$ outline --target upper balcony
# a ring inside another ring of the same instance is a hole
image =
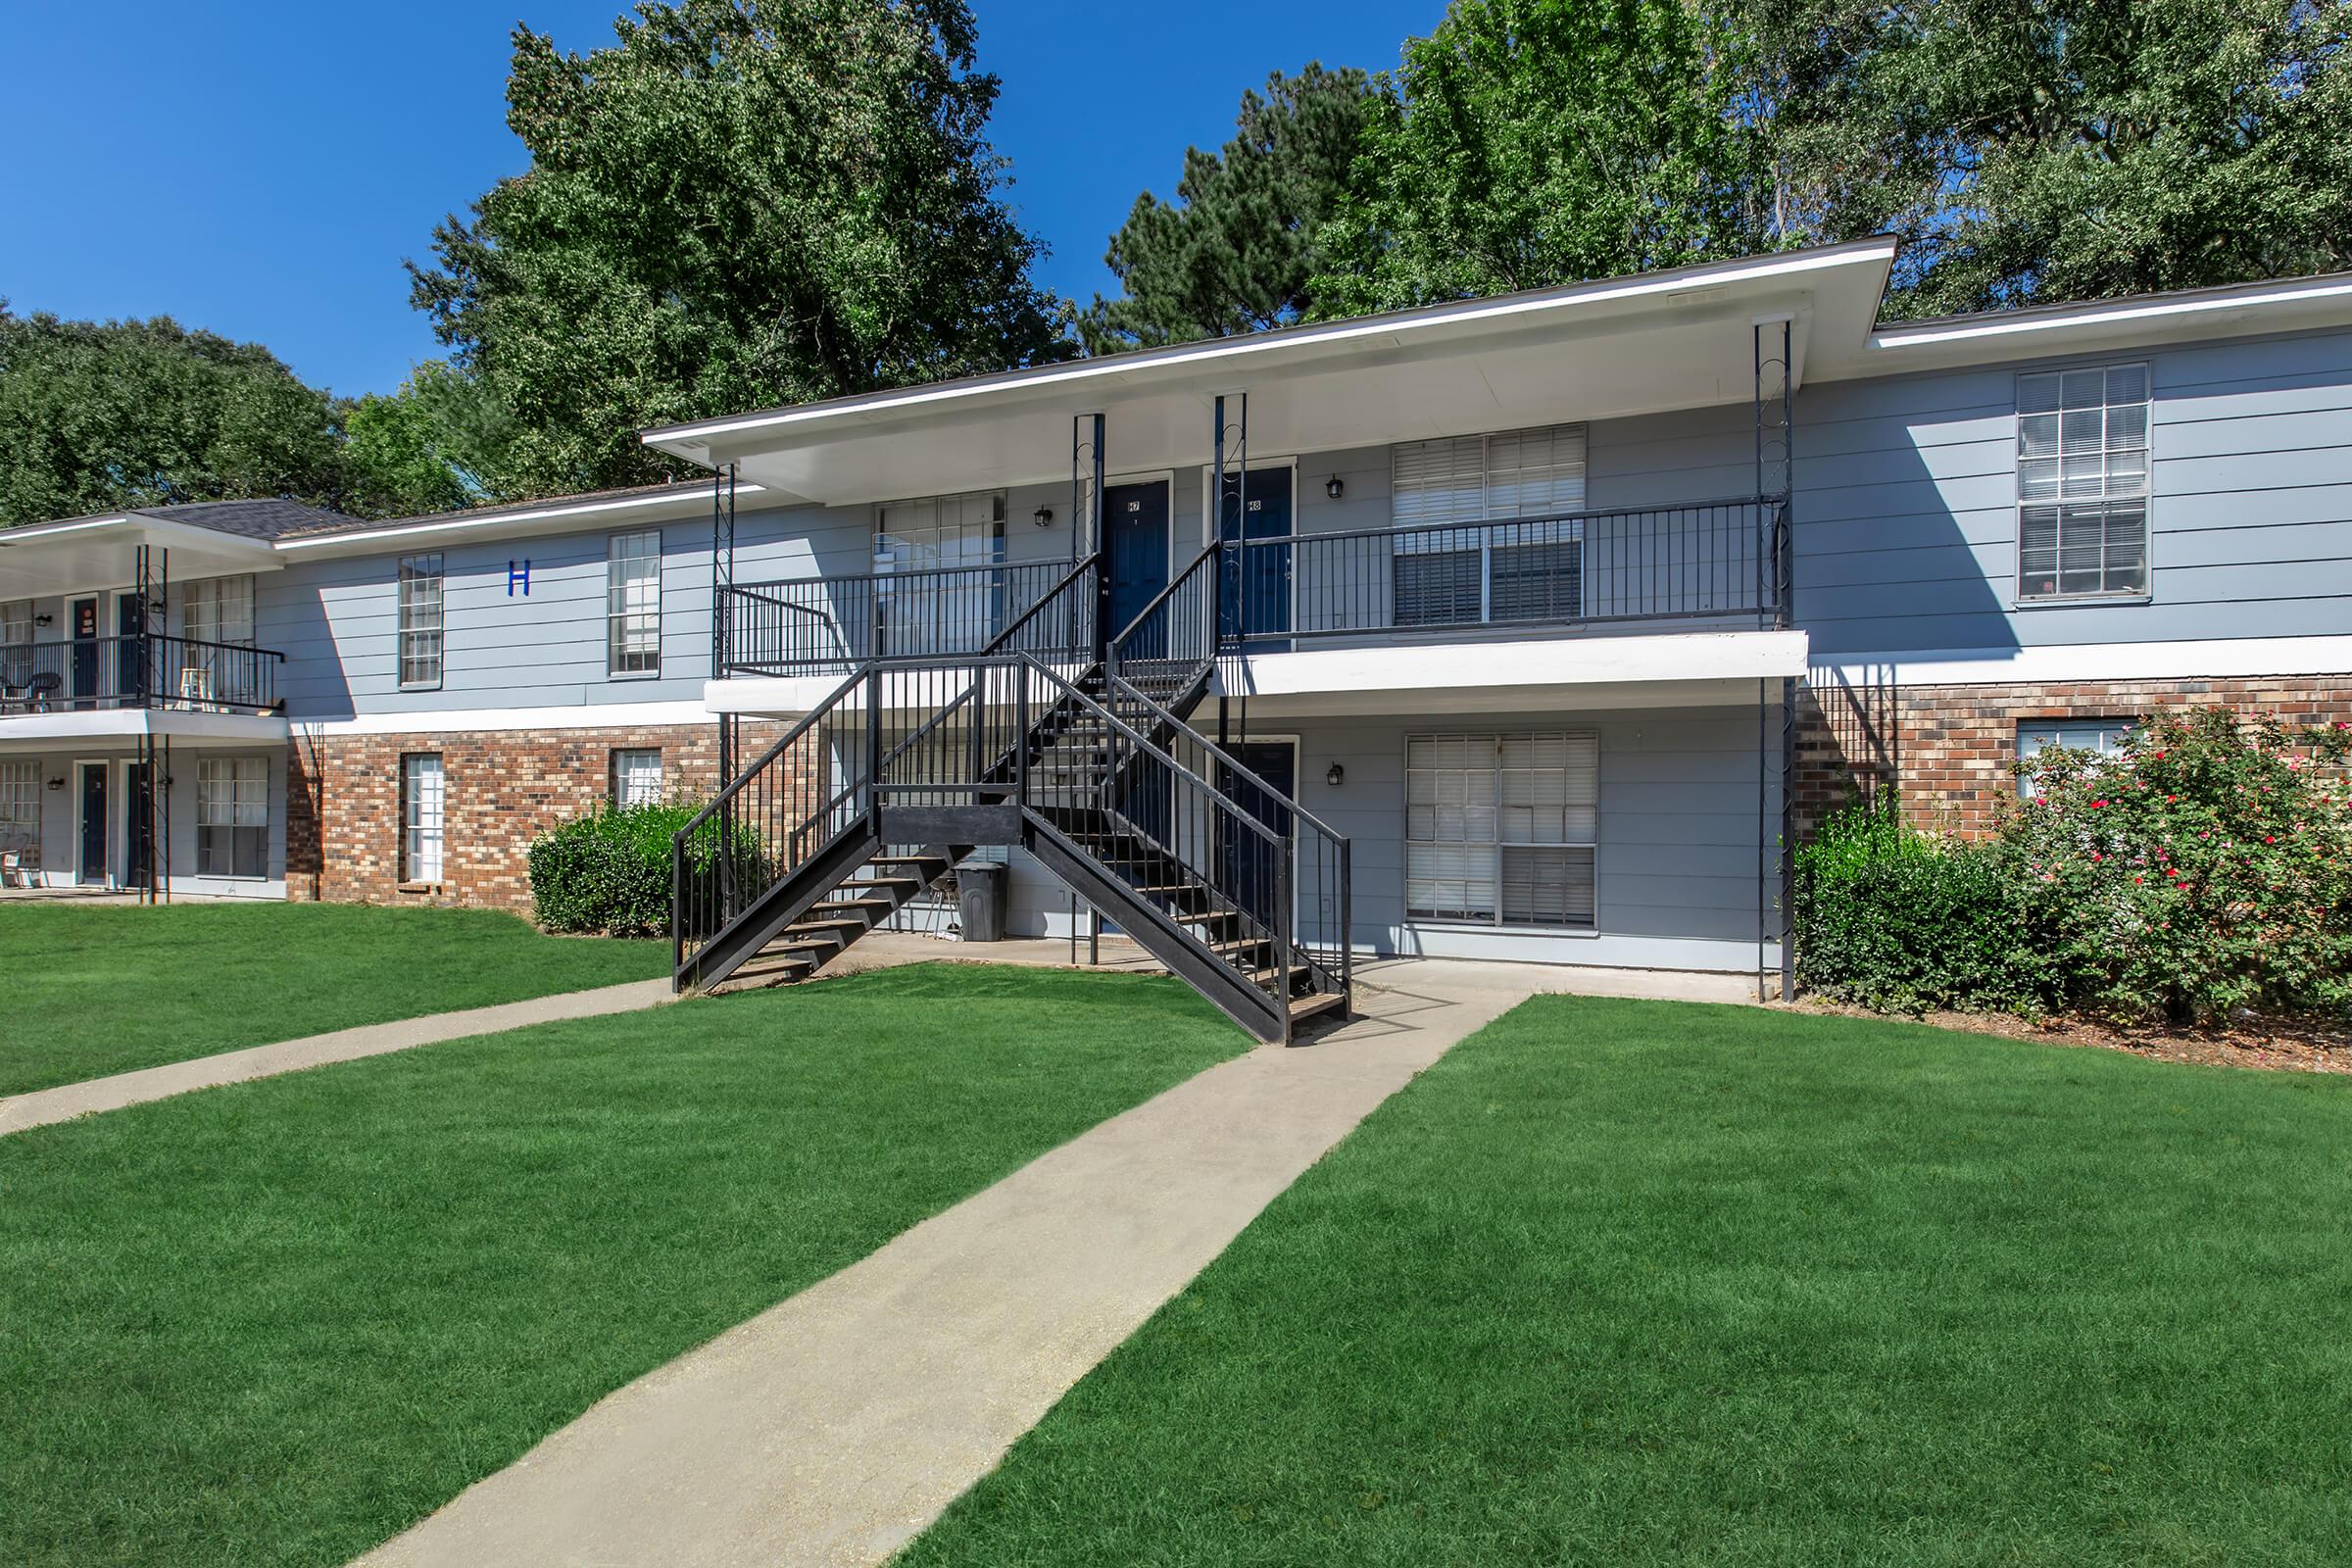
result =
[[[218,739],[282,739],[286,732],[283,702],[276,691],[284,655],[276,650],[158,634],[64,639],[0,646],[0,739],[14,744],[39,739],[125,737],[148,733]]]

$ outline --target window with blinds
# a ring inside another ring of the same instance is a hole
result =
[[[185,635],[192,641],[251,646],[255,638],[255,578],[249,574],[195,580],[186,586],[182,616]]]
[[[659,804],[662,799],[662,755],[661,748],[614,748],[610,753],[610,799],[613,805],[622,807]]]
[[[206,758],[199,760],[196,784],[196,843],[198,875],[259,879],[267,875],[269,769],[267,758]]]
[[[1402,444],[1393,447],[1394,622],[1400,626],[1572,618],[1582,612],[1582,523],[1565,517],[1586,506],[1587,429],[1575,424]]]
[[[1588,732],[1418,736],[1407,740],[1407,914],[1414,918],[1488,922],[1504,926],[1593,930],[1596,926],[1597,736]]]
[[[403,756],[401,765],[402,855],[401,873],[404,883],[436,883],[442,880],[444,852],[444,769],[442,757],[436,754],[412,754]]]
[[[659,529],[612,536],[609,542],[608,578],[608,674],[612,677],[655,676],[660,674],[662,553]]]
[[[874,557],[879,613],[885,654],[900,655],[969,652],[983,645],[1004,621],[1003,574],[991,569],[1004,561],[1005,495],[1001,491],[969,493],[889,504],[877,510]]]
[[[2148,537],[2150,381],[2146,364],[2031,373],[2018,376],[2019,598],[2023,600],[2143,596],[2149,591]]]

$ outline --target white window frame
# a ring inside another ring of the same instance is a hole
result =
[[[2089,752],[2106,759],[2124,756],[2124,737],[2140,721],[2126,717],[2068,717],[2060,718],[2031,718],[2019,720],[2016,727],[2015,754],[2018,761],[2027,762],[2045,750],[2059,748]],[[2038,796],[2033,772],[2022,770],[2016,775],[2020,796],[2031,800]]]
[[[1588,594],[1583,522],[1574,516],[1589,506],[1590,431],[1586,423],[1570,423],[1396,444],[1391,447],[1393,560],[1477,553],[1479,604],[1475,617],[1405,618],[1400,612],[1400,581],[1391,582],[1391,620],[1399,627],[1492,624],[1495,617],[1495,555],[1521,549],[1575,546],[1576,602],[1544,618],[1582,619]],[[1538,524],[1496,543],[1494,524],[1524,519]],[[1542,463],[1528,461],[1530,447],[1537,438],[1551,444],[1555,455]],[[1558,446],[1573,441],[1573,458],[1557,457]],[[1425,469],[1427,478],[1407,473],[1416,465]]]
[[[0,602],[0,647],[13,647],[30,644],[34,639],[34,601],[29,598]]]
[[[29,834],[32,844],[39,845],[41,820],[42,765],[40,760],[0,760],[0,832]]]
[[[1410,734],[1405,738],[1405,918],[1408,924],[1462,925],[1500,931],[1593,935],[1599,932],[1599,736],[1592,729]],[[1505,917],[1510,859],[1547,851],[1582,852],[1590,867],[1591,922],[1527,920]],[[1460,849],[1464,876],[1446,878],[1416,872],[1416,849]],[[1430,898],[1415,902],[1414,881],[1461,881],[1465,896],[1450,908]],[[1558,789],[1514,788],[1509,775],[1555,771]],[[1532,766],[1539,747],[1555,747],[1561,760],[1556,769]],[[1460,801],[1448,801],[1440,776],[1458,775]],[[1428,796],[1416,799],[1416,783],[1425,775],[1434,781]],[[1542,818],[1557,812],[1557,834],[1545,835]],[[1459,831],[1446,832],[1446,811],[1458,812]],[[1482,885],[1489,895],[1483,913],[1472,895]],[[1417,761],[1416,748],[1429,748]]]
[[[444,683],[446,659],[445,624],[445,579],[441,553],[427,552],[401,557],[396,567],[397,631],[395,653],[397,685],[403,691],[439,690]]]
[[[188,640],[241,647],[256,646],[256,577],[251,573],[193,580],[185,587],[182,605],[182,633]]]
[[[400,758],[400,880],[403,885],[432,885],[445,881],[447,798],[445,758],[439,753],[405,753]]]
[[[662,553],[660,529],[613,534],[609,538],[607,595],[607,655],[609,679],[657,679],[661,673]]]
[[[608,786],[610,803],[615,807],[645,804],[659,804],[663,797],[663,755],[661,747],[616,747],[610,750],[608,763]],[[642,779],[632,777],[632,768],[642,769],[651,759],[651,789],[645,787]]]
[[[2015,594],[2018,605],[2145,602],[2153,595],[2152,498],[2153,384],[2148,362],[2127,361],[2018,373],[2016,380],[2017,549]],[[2064,589],[2070,528],[2079,533],[2095,516],[2099,533],[2099,585],[2094,588]],[[2137,510],[2138,585],[2110,586],[2114,518]],[[2029,570],[2029,515],[2045,510],[2051,514],[2052,555],[2047,573]],[[2094,406],[2086,402],[2088,385],[2095,381],[2100,401]],[[2135,379],[2139,396],[2117,399]],[[2088,430],[2094,415],[2098,434],[2094,447]]]
[[[210,756],[198,759],[196,789],[196,871],[202,877],[225,880],[267,880],[270,866],[269,827],[270,762],[267,757]],[[251,844],[256,853],[253,870],[237,870],[239,844]],[[219,869],[215,836],[229,833],[227,859],[230,869]],[[243,834],[259,835],[251,840],[238,837]]]

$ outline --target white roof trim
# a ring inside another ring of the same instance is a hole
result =
[[[1868,345],[1874,352],[2187,318],[2318,302],[2352,300],[2352,276],[2338,275],[2326,278],[2269,282],[2202,293],[2190,298],[2129,297],[2067,308],[2022,312],[2007,316],[1989,315],[1950,322],[1888,326],[1874,331]]]
[[[0,530],[0,546],[14,546],[59,536],[122,525],[130,521],[127,514],[73,521],[25,526]]]
[[[1130,376],[1138,372],[1243,360],[1267,353],[1422,331],[1433,327],[1510,318],[1537,313],[1677,295],[1698,287],[1794,276],[1873,259],[1891,261],[1896,242],[1885,237],[1839,246],[1592,282],[1497,299],[1464,301],[1459,304],[1201,342],[1154,352],[1125,354],[939,383],[644,431],[642,442],[662,448],[754,430],[856,418],[877,414],[972,399],[1012,390],[1024,392]]]
[[[596,515],[696,500],[708,489],[700,485],[690,490],[669,490],[569,505],[555,504],[519,511],[505,511],[394,525],[376,529],[345,531],[278,540],[275,549],[286,551],[366,544],[480,529],[501,530],[527,523]],[[737,495],[764,494],[762,487],[745,480],[736,486]]]

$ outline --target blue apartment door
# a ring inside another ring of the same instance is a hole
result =
[[[1113,639],[1135,619],[1169,583],[1169,487],[1162,481],[1107,486],[1104,492],[1105,546],[1110,579],[1110,624],[1106,631]],[[1144,657],[1164,657],[1165,648],[1131,650]]]
[[[1220,785],[1247,814],[1262,825],[1278,840],[1287,838],[1293,828],[1290,801],[1296,798],[1296,746],[1291,741],[1241,743],[1227,749],[1242,771],[1220,766]],[[1239,824],[1224,834],[1220,854],[1225,884],[1243,908],[1259,920],[1270,924],[1276,906],[1278,849],[1269,839]]]
[[[1218,507],[1219,538],[1228,547],[1221,557],[1221,630],[1226,639],[1243,638],[1261,651],[1287,650],[1286,634],[1291,630],[1292,528],[1292,469],[1287,466],[1250,469],[1245,486],[1236,475],[1225,480]]]
[[[69,606],[70,631],[73,645],[70,663],[70,696],[76,708],[94,706],[99,694],[100,672],[99,601],[95,598],[74,600]]]
[[[75,878],[79,884],[103,885],[106,880],[106,850],[108,838],[108,764],[101,762],[78,763],[79,840]]]

